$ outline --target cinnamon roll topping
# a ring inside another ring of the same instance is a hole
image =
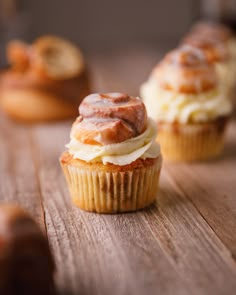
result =
[[[192,46],[194,48],[202,50],[206,56],[209,63],[220,62],[224,61],[230,58],[228,48],[225,43],[221,42],[216,38],[207,36],[208,35],[201,35],[194,33],[190,34],[183,40],[183,44]]]
[[[222,24],[208,21],[200,21],[195,24],[194,25],[191,30],[190,33],[206,37],[207,38],[211,38],[219,41],[222,42],[229,41],[227,40],[231,39],[233,34],[229,27],[226,26]]]
[[[127,95],[128,94],[114,93],[106,93],[102,94],[91,94],[84,99],[79,108],[80,116],[73,125],[72,132],[73,136],[79,140],[80,142],[88,144],[103,145],[118,143],[122,142],[130,138],[135,137],[144,132],[147,126],[147,115],[145,107],[141,100]]]
[[[216,87],[217,78],[214,66],[209,63],[203,51],[197,48],[190,46],[184,46],[172,51],[164,57],[163,61],[155,68],[152,77],[157,80],[161,88],[168,90],[171,90],[184,93],[197,93],[210,90]]]
[[[174,65],[182,67],[190,67],[197,66],[205,62],[205,57],[204,53],[200,50],[187,46],[183,46],[177,50],[172,51],[171,53],[166,55],[165,61],[173,64]]]

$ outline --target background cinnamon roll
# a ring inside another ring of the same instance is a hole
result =
[[[8,115],[17,120],[29,122],[35,122],[57,120],[64,119],[76,116],[78,107],[83,97],[87,95],[90,89],[87,69],[82,55],[79,49],[69,42],[57,37],[49,36],[45,36],[36,40],[33,44],[29,45],[19,41],[13,41],[9,43],[7,50],[8,60],[11,66],[2,77],[1,82],[0,101],[2,107]]]
[[[207,91],[215,86],[217,79],[215,72],[213,67],[209,67],[205,54],[203,51],[196,48],[192,48],[191,46],[182,46],[180,49],[174,50],[167,54],[163,59],[154,69],[152,73],[152,77],[154,77],[161,88],[178,92],[185,93],[195,93]]]
[[[218,23],[210,21],[199,21],[195,23],[194,23],[190,30],[190,34],[197,34],[201,36],[208,37],[208,38],[217,40],[220,42],[226,42],[233,38],[233,34],[229,27],[226,26],[221,23]]]
[[[51,295],[55,294],[55,289],[53,280],[54,268],[54,262],[46,238],[42,233],[37,225],[31,217],[19,207],[12,205],[1,204],[0,207],[0,287],[0,294],[8,295],[14,295],[18,294],[25,295],[31,294],[40,295]]]
[[[171,160],[184,161],[204,160],[219,155],[223,148],[223,142],[224,132],[232,107],[228,99],[226,98],[218,84],[217,76],[214,65],[208,61],[208,59],[202,50],[189,46],[183,46],[166,55],[162,61],[158,64],[151,74],[147,82],[142,85],[141,90],[141,96],[147,108],[148,114],[158,123],[158,140],[161,145],[164,158]]]
[[[194,47],[198,48],[204,51],[208,59],[208,61],[215,64],[217,73],[218,74],[222,89],[226,95],[230,97],[234,96],[234,91],[236,80],[235,81],[236,69],[236,40],[233,35],[230,29],[220,24],[213,23],[209,22],[199,22],[195,24],[187,35],[183,40],[183,44],[187,44]]]
[[[79,207],[85,210],[103,213],[112,213],[129,211],[133,211],[150,205],[156,198],[158,187],[158,182],[161,166],[161,157],[159,145],[155,140],[156,136],[156,128],[155,124],[152,120],[147,118],[146,110],[144,105],[141,100],[121,93],[107,93],[103,94],[91,94],[84,99],[79,108],[80,115],[76,120],[71,129],[71,138],[69,144],[67,145],[68,151],[62,154],[60,161],[68,183],[73,202]]]

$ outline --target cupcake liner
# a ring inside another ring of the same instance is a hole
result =
[[[70,193],[74,204],[83,210],[101,213],[113,213],[133,211],[143,208],[151,204],[155,200],[157,195],[161,163],[161,159],[157,159],[152,166],[142,167],[137,169],[124,171],[109,171],[103,170],[107,166],[103,164],[103,169],[96,169],[94,170],[83,165],[74,165],[70,163],[61,163],[69,188]]]
[[[177,125],[177,127],[173,124],[169,124],[165,123],[160,125],[157,139],[161,146],[162,150],[163,158],[170,161],[198,161],[210,159],[216,157],[221,154],[224,147],[224,137],[225,131],[226,121],[220,125],[219,122],[215,122],[203,124],[187,124]]]

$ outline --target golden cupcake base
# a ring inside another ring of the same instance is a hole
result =
[[[222,153],[224,146],[224,139],[225,129],[229,118],[222,118],[208,123],[194,124],[158,123],[158,134],[157,141],[160,143],[164,160],[173,161],[199,161],[206,160],[217,157]]]
[[[159,178],[161,166],[161,157],[154,159],[149,159],[143,160],[139,159],[129,165],[119,166],[110,164],[104,165],[101,163],[89,163],[79,160],[72,159],[68,152],[65,152],[62,156],[60,160],[69,188],[70,193],[74,204],[78,207],[84,210],[100,213],[114,213],[135,211],[146,207],[153,203],[157,197]]]

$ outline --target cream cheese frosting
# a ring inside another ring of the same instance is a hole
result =
[[[146,130],[142,133],[136,137],[130,138],[120,143],[110,144],[101,146],[97,145],[86,144],[81,142],[71,133],[71,137],[70,141],[66,146],[69,152],[73,157],[75,159],[79,159],[88,162],[101,162],[104,164],[109,163],[122,166],[129,164],[139,158],[145,159],[148,158],[157,158],[160,154],[160,148],[159,144],[155,141],[157,133],[156,123],[152,119],[148,119],[148,124]]]
[[[219,84],[221,88],[223,95],[224,93],[227,97],[231,92],[233,85],[234,87],[235,81],[235,75],[236,73],[235,68],[235,64],[234,64],[232,59],[229,60],[229,61],[222,63],[216,63],[215,65],[216,67],[216,71],[219,78]]]
[[[155,120],[167,122],[177,122],[181,123],[196,122],[205,122],[216,119],[220,116],[228,115],[232,111],[232,106],[229,100],[224,97],[219,89],[215,89],[205,92],[195,93],[191,94],[185,93],[180,93],[176,91],[166,90],[161,88],[154,77],[150,77],[148,81],[141,86],[141,97],[142,97],[147,109],[148,115]]]

